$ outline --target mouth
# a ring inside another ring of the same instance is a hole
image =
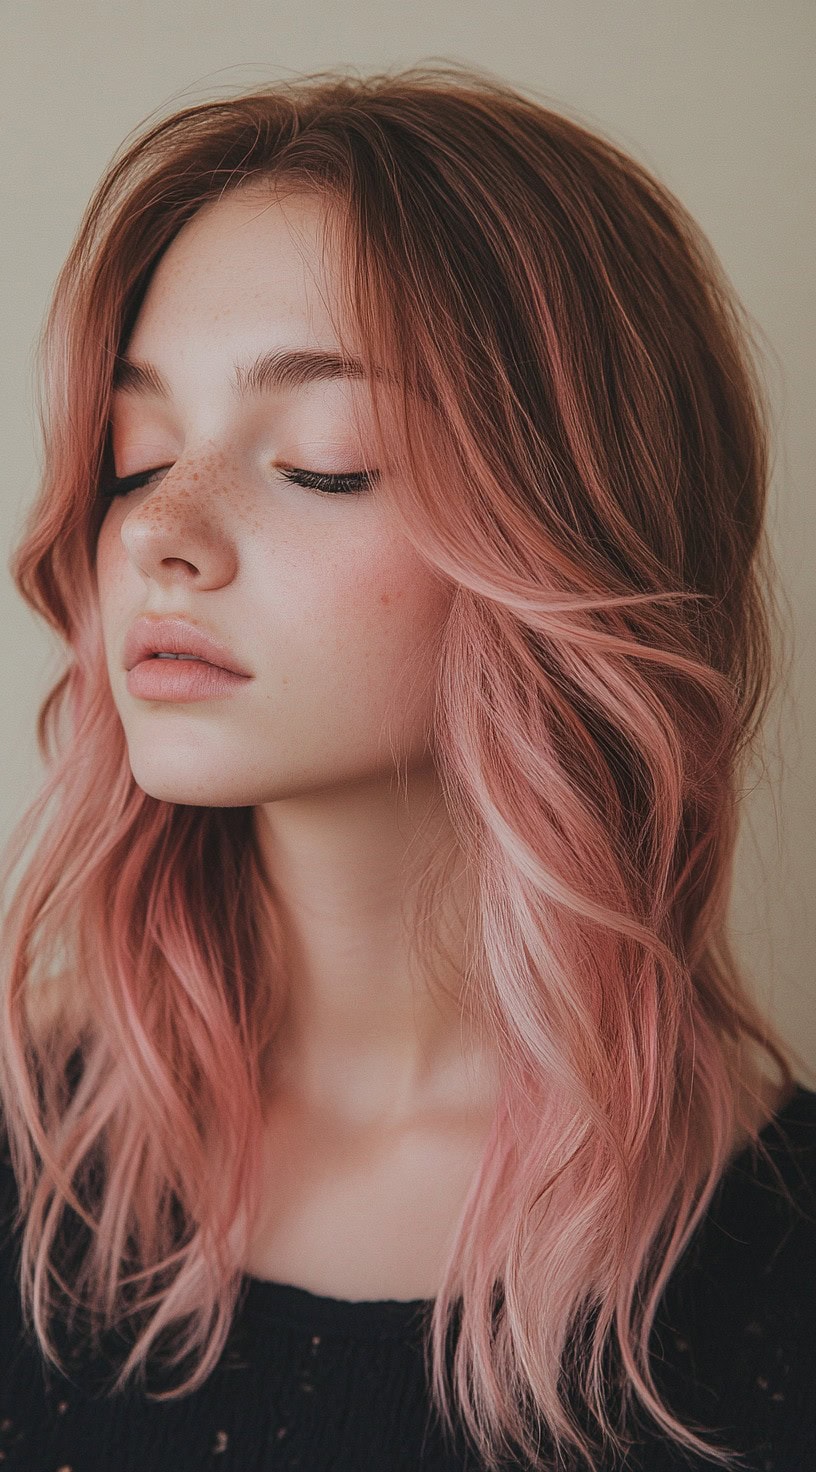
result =
[[[150,702],[197,702],[226,696],[249,684],[250,678],[196,656],[165,654],[161,651],[148,654],[129,669],[126,678],[129,694]]]
[[[178,654],[166,652],[156,652],[146,657],[153,659],[188,660],[201,662],[212,663],[212,661],[204,661],[201,656],[189,654]]]
[[[144,655],[131,669],[135,669],[142,665],[159,661],[174,662],[184,664],[197,663],[210,669],[218,670],[230,674],[236,673],[222,665],[217,664],[211,660],[206,660],[201,656],[190,654],[158,651]]]
[[[246,678],[250,675],[234,658],[228,645],[186,617],[177,615],[160,618],[145,615],[134,621],[125,639],[123,658],[125,669],[129,671],[139,664],[156,660],[174,660],[179,663],[196,662]]]

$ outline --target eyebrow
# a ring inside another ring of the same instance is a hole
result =
[[[277,349],[262,354],[253,359],[234,363],[229,387],[237,398],[252,397],[272,390],[298,388],[316,381],[346,378],[367,378],[365,366],[359,358],[346,356],[336,351],[313,349]],[[150,363],[116,354],[111,389],[135,395],[154,395],[166,399],[170,397],[169,386],[157,368]],[[376,378],[388,376],[375,369]]]

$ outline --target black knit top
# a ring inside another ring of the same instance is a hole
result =
[[[17,1286],[18,1240],[9,1227],[17,1188],[9,1164],[0,1164],[0,1472],[299,1472],[478,1472],[480,1464],[464,1439],[446,1444],[426,1388],[420,1330],[431,1301],[349,1301],[318,1295],[299,1287],[246,1276],[227,1346],[203,1387],[178,1401],[157,1403],[132,1387],[115,1398],[104,1392],[107,1363],[80,1351],[65,1378],[44,1362],[32,1337],[22,1334]],[[769,1166],[748,1147],[729,1164],[707,1213],[673,1274],[661,1304],[651,1347],[655,1380],[672,1411],[743,1454],[743,1467],[751,1472],[816,1472],[816,1092],[801,1085],[761,1132],[795,1204],[791,1207]],[[672,1450],[645,1415],[625,1460],[603,1464],[627,1472],[699,1472],[717,1464]]]

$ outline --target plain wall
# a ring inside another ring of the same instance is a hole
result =
[[[732,913],[739,947],[766,1008],[811,1065],[816,1068],[815,728],[816,724],[816,532],[814,528],[814,289],[812,264],[816,203],[816,113],[812,83],[816,38],[816,5],[804,0],[510,0],[509,7],[464,0],[413,0],[413,4],[296,0],[241,3],[73,0],[71,6],[29,0],[0,15],[2,259],[2,481],[0,533],[5,551],[0,579],[2,770],[0,777],[0,843],[34,792],[42,772],[35,739],[36,711],[59,667],[59,644],[21,601],[6,566],[38,481],[40,448],[33,398],[33,350],[52,287],[88,199],[107,163],[131,129],[183,105],[328,65],[366,71],[436,59],[480,65],[604,131],[654,171],[684,202],[705,230],[766,344],[766,372],[774,406],[775,439],[769,522],[794,646],[788,689],[770,719],[768,772],[745,805]]]

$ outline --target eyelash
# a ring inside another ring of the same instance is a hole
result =
[[[377,472],[322,473],[294,467],[280,471],[289,482],[325,495],[345,494],[350,495],[359,494],[374,483],[377,478]],[[100,486],[100,494],[106,498],[113,499],[146,485],[152,476],[158,474],[158,468],[124,477],[111,477]]]

